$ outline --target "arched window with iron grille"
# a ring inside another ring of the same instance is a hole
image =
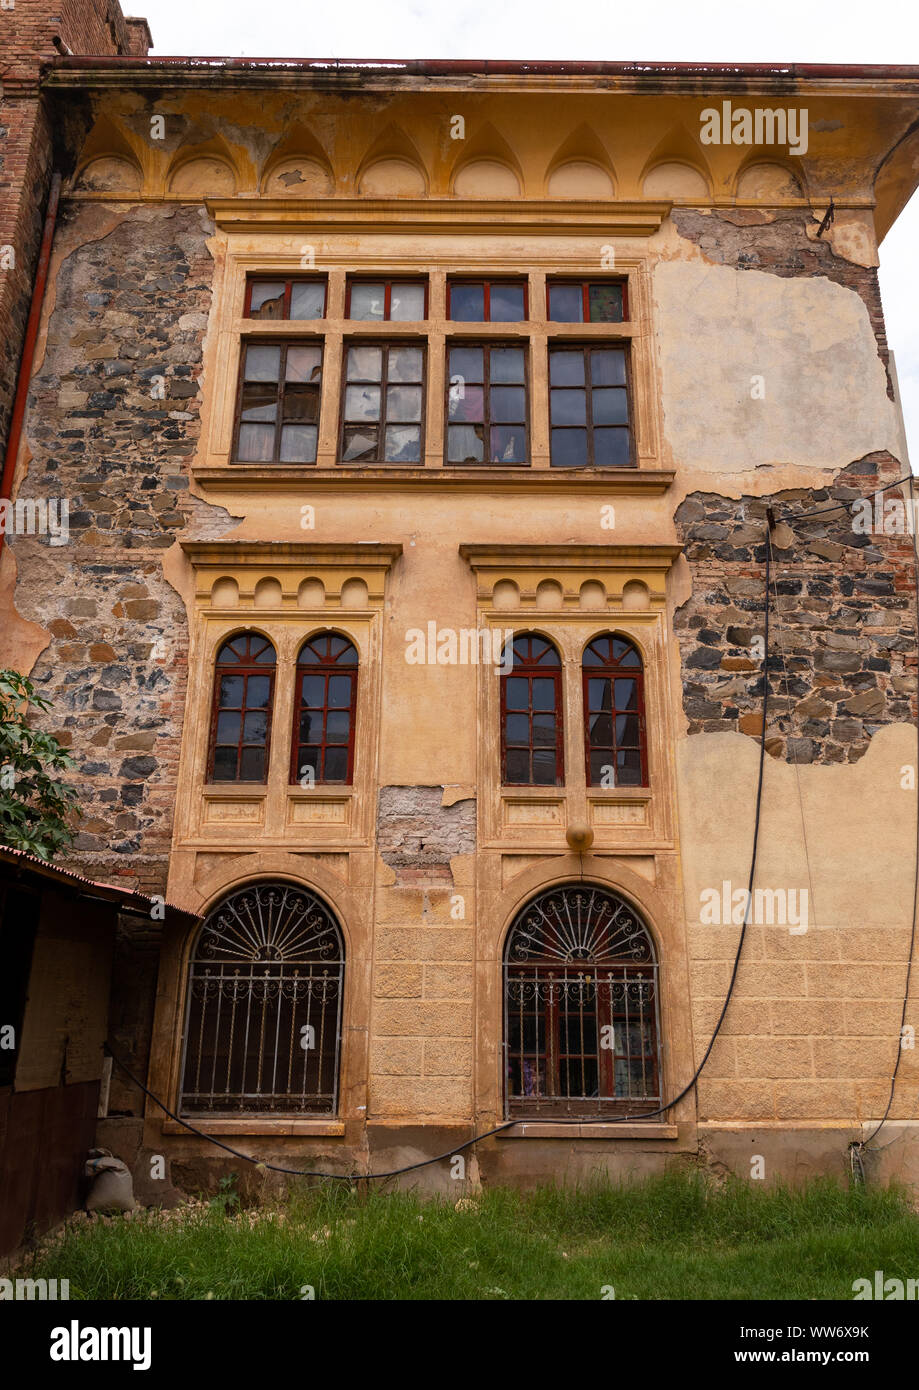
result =
[[[243,632],[221,645],[216,660],[208,769],[210,781],[266,782],[267,776],[276,657],[274,647],[268,639],[256,632]]]
[[[211,1116],[333,1114],[337,1112],[344,969],[344,939],[335,917],[322,901],[306,889],[284,882],[256,883],[231,894],[208,915],[198,935],[189,965],[182,1073],[181,1113]]]
[[[556,887],[539,895],[520,911],[507,937],[504,965],[504,1036],[507,1115],[589,1117],[654,1110],[661,1102],[658,995],[658,968],[651,935],[635,910],[623,899],[608,890],[586,884]]]
[[[513,668],[501,674],[501,749],[502,783],[506,785],[543,786],[564,785],[564,773],[561,663],[558,651],[550,641],[536,633],[520,633],[513,638]]]
[[[647,745],[645,724],[643,664],[639,652],[630,640],[615,634],[604,634],[593,639],[585,648],[582,661],[585,728],[586,773],[588,786],[647,786]]]
[[[358,671],[358,654],[353,644],[339,633],[323,633],[306,642],[300,652],[297,667],[290,783],[309,780],[311,784],[352,784]]]

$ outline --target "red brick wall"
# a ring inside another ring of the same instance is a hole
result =
[[[5,449],[52,166],[52,125],[40,88],[41,65],[58,55],[53,40],[56,35],[76,54],[144,56],[147,31],[143,22],[127,23],[117,0],[19,0],[12,9],[0,9],[0,47],[4,60],[0,106],[0,454]],[[16,263],[3,270],[10,257],[9,247]]]

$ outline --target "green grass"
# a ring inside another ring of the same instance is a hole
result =
[[[231,1299],[294,1300],[311,1284],[317,1299],[362,1300],[599,1299],[604,1286],[613,1285],[616,1299],[852,1299],[852,1282],[883,1268],[887,1277],[919,1277],[919,1220],[902,1190],[843,1188],[826,1179],[802,1189],[762,1188],[733,1180],[718,1189],[694,1172],[674,1173],[629,1186],[593,1185],[578,1189],[544,1188],[526,1193],[497,1188],[459,1205],[405,1193],[351,1192],[346,1185],[296,1189],[286,1201],[248,1211],[218,1202],[106,1222],[77,1220],[37,1254],[28,1275],[70,1279],[71,1299]]]

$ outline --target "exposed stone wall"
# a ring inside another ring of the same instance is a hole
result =
[[[764,583],[766,506],[786,522],[773,538],[773,578],[770,623],[768,752],[801,763],[857,762],[879,727],[916,717],[916,634],[913,542],[909,535],[864,534],[853,529],[852,502],[902,475],[902,467],[887,454],[878,454],[851,464],[830,489],[786,491],[769,497],[732,499],[713,493],[694,493],[676,511],[676,523],[693,575],[693,596],[675,615],[683,668],[683,705],[690,733],[738,731],[760,737],[763,690],[761,657],[754,639],[764,635]],[[836,502],[841,509],[809,521],[803,518]],[[885,494],[891,504],[900,492]]]
[[[81,764],[77,778],[85,817],[75,849],[82,869],[130,876],[144,890],[162,893],[166,880],[186,678],[187,644],[184,606],[162,574],[162,555],[187,524],[190,508],[185,464],[195,448],[199,427],[198,381],[211,292],[212,261],[204,243],[210,226],[200,208],[135,209],[108,235],[81,245],[61,264],[43,364],[33,381],[28,421],[29,469],[19,488],[21,496],[70,499],[70,544],[54,547],[38,536],[12,538],[18,569],[16,603],[21,614],[47,628],[53,639],[32,673],[52,702],[55,731]],[[77,222],[91,213],[76,210]]]
[[[438,875],[450,879],[450,857],[474,853],[476,830],[475,801],[467,799],[448,806],[442,805],[443,787],[392,786],[380,788],[377,831],[379,853],[386,863],[397,870],[398,882],[408,883],[419,873],[426,878]]]

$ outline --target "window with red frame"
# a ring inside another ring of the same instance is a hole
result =
[[[542,786],[562,785],[564,778],[562,733],[561,666],[558,651],[549,641],[535,634],[520,634],[513,640],[513,668],[500,677],[502,782],[506,785]]]
[[[448,349],[447,412],[447,464],[526,464],[528,460],[528,408],[526,351],[523,345],[498,343],[461,345],[455,342]]]
[[[425,281],[393,280],[368,281],[362,280],[349,280],[347,287],[346,317],[353,320],[366,321],[419,322],[427,318],[427,286]]]
[[[647,786],[647,759],[642,660],[634,645],[624,638],[611,634],[594,638],[585,649],[582,664],[584,698],[587,781],[589,786]]]
[[[305,785],[334,783],[351,784],[353,777],[354,739],[358,667],[358,654],[352,643],[340,634],[326,633],[309,640],[301,649],[297,666],[291,782]]]
[[[572,281],[548,280],[547,285],[547,314],[550,322],[574,323],[622,322],[628,319],[628,304],[625,284],[620,281]]]
[[[321,278],[294,278],[290,279],[251,277],[247,282],[244,317],[254,319],[292,321],[317,320],[325,317],[326,301],[326,281]]]
[[[528,319],[528,289],[525,281],[484,280],[480,281],[454,280],[448,283],[448,319],[455,322],[519,322]]]
[[[320,411],[323,344],[305,339],[289,341],[244,341],[242,345],[234,459],[236,463],[316,463]]]
[[[259,633],[246,632],[240,634],[224,644],[217,653],[209,762],[209,780],[216,782],[233,781],[266,782],[276,658],[272,644]]]

